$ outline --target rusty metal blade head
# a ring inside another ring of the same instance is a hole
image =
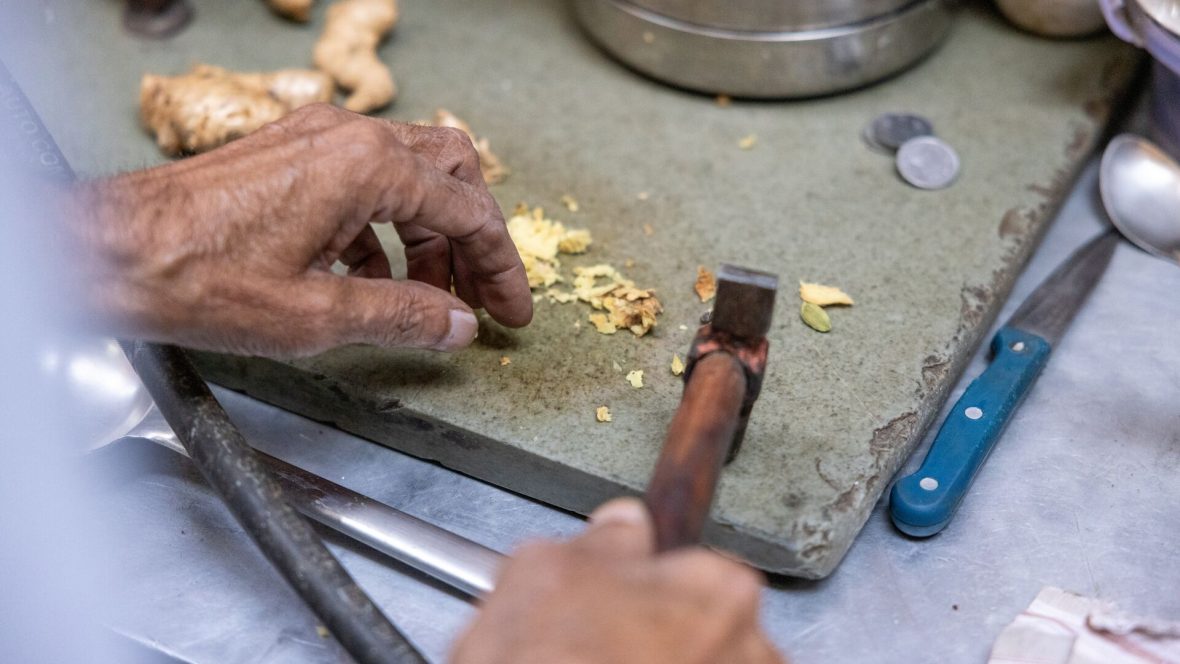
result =
[[[1112,229],[1092,240],[1074,253],[1062,264],[1029,296],[1008,321],[1007,325],[1042,337],[1053,346],[1057,345],[1071,321],[1103,274],[1120,240],[1118,233]]]
[[[764,337],[770,328],[778,284],[778,277],[774,274],[723,264],[717,274],[717,292],[711,320],[713,328],[744,338]]]

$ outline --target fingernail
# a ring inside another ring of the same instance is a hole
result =
[[[478,331],[478,323],[474,313],[462,310],[451,310],[449,314],[450,318],[450,327],[447,335],[434,349],[445,351],[451,351],[466,347],[475,339]]]
[[[608,502],[596,509],[590,516],[590,528],[608,524],[646,525],[650,519],[647,508],[638,498],[620,498]]]

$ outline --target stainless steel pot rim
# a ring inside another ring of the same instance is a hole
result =
[[[674,86],[712,94],[723,93],[738,97],[769,99],[811,97],[856,88],[882,79],[913,64],[937,46],[950,28],[953,13],[950,0],[923,0],[888,18],[834,29],[765,33],[717,29],[707,30],[636,8],[630,0],[576,0],[575,7],[580,22],[589,36],[618,60],[641,73]]]
[[[1163,29],[1180,38],[1180,0],[1131,0],[1137,3],[1141,11],[1149,18]]]
[[[840,26],[802,30],[764,31],[738,30],[706,26],[684,21],[651,11],[628,0],[595,0],[601,2],[607,2],[628,13],[655,26],[671,30],[715,39],[745,42],[757,42],[778,43],[834,40],[874,30],[893,22],[904,19],[907,15],[933,5],[943,4],[946,0],[915,0],[893,12],[867,20]],[[581,2],[592,0],[577,0]]]
[[[764,31],[769,32],[807,30],[852,24],[889,14],[909,4],[911,0],[654,0],[631,0],[632,4],[667,17],[702,26],[726,29]]]

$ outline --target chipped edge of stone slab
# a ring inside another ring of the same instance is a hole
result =
[[[437,463],[480,480],[586,516],[602,502],[623,495],[639,495],[642,490],[543,457],[477,433],[471,432],[401,406],[382,409],[379,403],[359,395],[345,383],[329,378],[318,378],[313,372],[263,358],[245,358],[201,352],[189,353],[204,378],[222,386],[408,454]],[[804,564],[797,552],[757,531],[739,532],[731,523],[713,520],[705,528],[706,544],[734,552],[758,568],[774,574],[812,579],[827,576],[841,559],[835,558],[820,568]],[[487,463],[490,457],[498,459],[497,463]],[[332,403],[330,408],[315,405]]]

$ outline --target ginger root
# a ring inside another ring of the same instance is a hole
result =
[[[310,17],[310,11],[314,0],[267,0],[267,3],[274,12],[286,18],[300,22],[307,22]]]
[[[477,137],[468,124],[445,108],[437,108],[431,124],[438,127],[456,128],[467,134],[477,151],[479,158],[481,171],[485,183],[489,185],[497,184],[506,179],[510,171],[491,150],[489,139]],[[572,211],[576,211],[576,200],[573,207],[567,206]]]
[[[294,109],[311,103],[331,101],[333,92],[332,80],[325,73],[311,70],[283,70],[267,73],[240,73],[209,65],[197,65],[187,74],[173,77],[145,74],[141,82],[140,99],[141,119],[146,127],[155,133],[158,146],[169,155],[207,151],[247,134],[270,122],[276,121]]]
[[[367,113],[388,105],[396,97],[396,86],[390,71],[377,55],[377,48],[382,39],[391,31],[399,18],[397,0],[339,0],[328,9],[324,31],[315,45],[313,54],[315,66],[331,75],[337,85],[350,93],[344,104],[345,108],[354,112]]]

